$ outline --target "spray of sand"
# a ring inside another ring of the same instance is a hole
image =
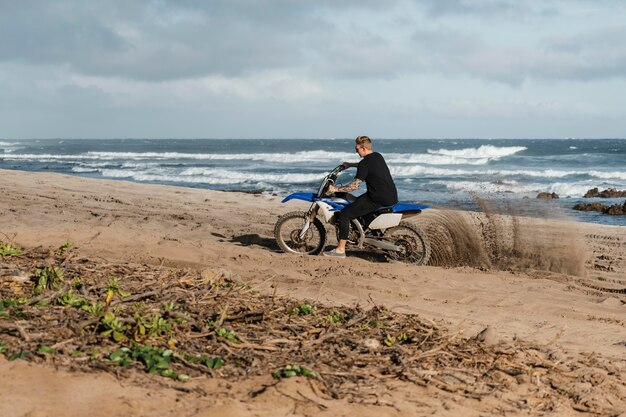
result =
[[[467,212],[451,210],[430,210],[423,213],[418,220],[419,225],[425,230],[431,240],[432,252],[430,265],[447,267],[469,266],[478,268],[519,271],[524,270],[541,270],[577,276],[585,276],[585,266],[586,252],[582,243],[582,235],[576,227],[576,223],[554,218],[554,213],[550,213],[550,219],[540,215],[532,218],[517,216],[510,207],[500,204],[498,212],[493,209],[494,205],[486,201],[477,199],[482,212]]]

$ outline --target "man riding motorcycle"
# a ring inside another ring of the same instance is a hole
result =
[[[338,213],[338,221],[339,231],[337,247],[330,251],[324,252],[324,256],[345,258],[345,249],[349,234],[351,220],[375,211],[381,207],[392,206],[398,203],[397,190],[392,178],[388,167],[382,155],[372,150],[372,140],[367,136],[358,136],[355,140],[355,150],[363,160],[357,163],[343,162],[344,168],[357,167],[357,172],[353,181],[342,187],[329,186],[329,192],[350,192],[358,189],[364,180],[367,186],[367,192],[359,197],[352,203]]]

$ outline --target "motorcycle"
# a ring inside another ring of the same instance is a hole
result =
[[[381,250],[389,260],[424,266],[430,258],[431,250],[429,241],[424,233],[414,224],[402,220],[417,215],[430,206],[399,202],[393,206],[380,208],[374,212],[351,221],[347,247],[351,247]],[[292,200],[300,200],[312,203],[308,211],[296,211],[287,213],[279,217],[274,229],[274,234],[279,247],[286,253],[302,255],[318,255],[326,246],[327,232],[322,220],[334,226],[338,234],[337,214],[357,198],[348,193],[328,193],[329,186],[334,184],[338,176],[345,168],[340,164],[326,175],[316,193],[293,193],[283,199],[282,204]]]

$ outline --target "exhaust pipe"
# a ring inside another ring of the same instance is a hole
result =
[[[399,250],[403,249],[393,244],[386,241],[377,239],[369,238],[365,238],[363,242],[370,245],[381,249],[391,251],[401,251]]]

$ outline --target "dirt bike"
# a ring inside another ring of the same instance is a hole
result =
[[[431,250],[429,241],[424,233],[414,224],[401,220],[417,215],[430,206],[399,202],[393,206],[383,207],[371,213],[351,221],[347,248],[353,247],[382,250],[388,259],[418,265],[425,265],[430,257]],[[322,220],[334,226],[338,233],[337,213],[357,198],[348,193],[328,193],[329,186],[334,184],[339,173],[345,169],[341,164],[326,175],[316,193],[293,193],[283,199],[282,204],[292,200],[301,200],[312,203],[308,211],[295,211],[282,215],[275,225],[274,234],[279,247],[286,253],[302,255],[318,255],[326,246],[327,232]]]

